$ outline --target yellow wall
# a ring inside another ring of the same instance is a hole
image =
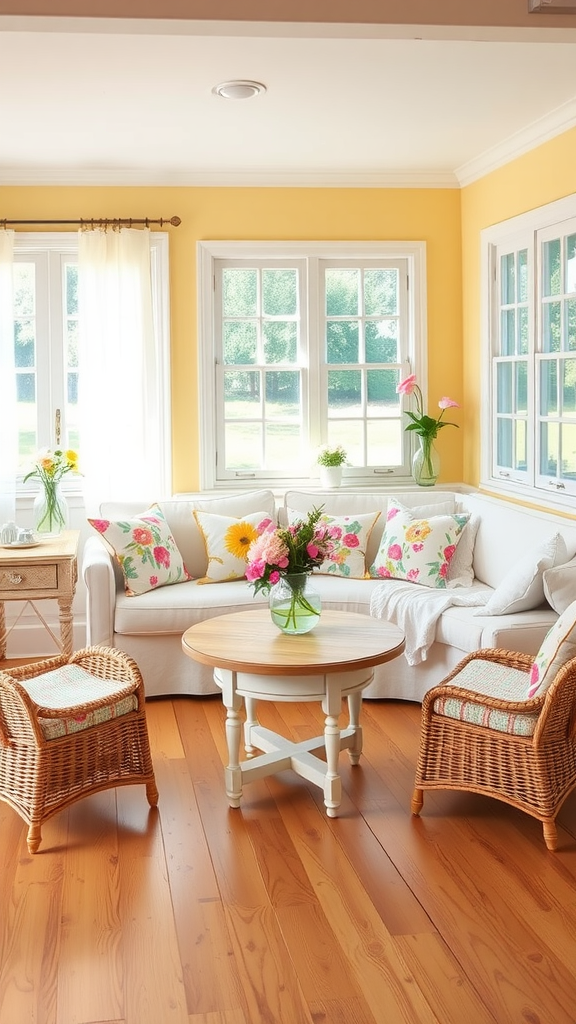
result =
[[[364,240],[424,240],[427,244],[429,410],[433,416],[438,398],[447,394],[463,405],[461,321],[462,317],[460,193],[458,189],[236,189],[230,188],[0,187],[0,217],[5,218],[48,218],[181,217],[183,225],[170,231],[172,346],[173,478],[174,491],[197,489],[199,485],[198,446],[199,429],[196,401],[198,383],[197,358],[196,241],[209,239]],[[462,480],[463,429],[442,431],[437,444],[442,457],[442,481]],[[465,408],[451,417],[464,425]]]
[[[463,457],[463,480],[475,486],[480,482],[480,419],[481,397],[480,389],[481,355],[480,232],[487,227],[576,192],[576,129],[572,129],[511,162],[462,190],[462,271],[463,293],[463,407],[462,417],[464,446]]]

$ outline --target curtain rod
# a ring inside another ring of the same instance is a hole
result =
[[[182,220],[175,216],[168,219],[161,218],[157,219],[143,218],[139,219],[129,218],[107,219],[108,218],[57,220],[45,219],[23,220],[0,219],[0,226],[5,227],[9,225],[78,225],[82,227],[114,227],[140,225],[148,226],[153,224],[179,226]]]

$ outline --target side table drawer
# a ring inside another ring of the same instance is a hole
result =
[[[58,566],[54,564],[40,565],[20,566],[0,568],[0,598],[3,593],[8,593],[13,595],[19,591],[44,590],[56,590],[58,586]]]

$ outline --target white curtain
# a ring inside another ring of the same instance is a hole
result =
[[[79,400],[82,462],[87,515],[96,514],[101,501],[163,497],[162,446],[159,425],[161,413],[157,384],[159,371],[154,332],[150,256],[150,231],[125,228],[118,230],[82,230],[79,235],[79,258],[80,388]]]
[[[15,486],[17,463],[17,433],[16,388],[14,354],[14,331],[13,312],[14,308],[13,287],[13,269],[14,231],[0,228],[0,526],[5,522],[15,520]]]

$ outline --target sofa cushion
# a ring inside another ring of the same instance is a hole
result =
[[[386,524],[378,554],[370,567],[369,572],[372,578],[403,579],[430,587],[446,589],[449,565],[466,524],[470,518],[468,514],[441,515],[417,519],[400,504],[391,499],[388,510]]]
[[[576,558],[568,562],[545,570],[543,574],[543,585],[545,597],[550,605],[560,616],[576,598]]]
[[[246,570],[246,556],[251,545],[270,522],[270,516],[263,510],[237,518],[195,510],[193,514],[204,540],[208,565],[206,575],[198,580],[198,584],[216,583],[244,578]]]
[[[129,519],[114,521],[103,519],[87,519],[91,526],[100,534],[112,551],[122,571],[126,593],[130,596],[137,596],[159,587],[189,580],[191,576],[187,569],[162,511],[157,504],[149,510]]]
[[[547,689],[553,681],[557,673],[565,663],[576,656],[576,601],[573,601],[558,619],[545,638],[534,660],[530,674],[528,693],[529,698],[539,695]]]
[[[216,615],[222,615],[246,608],[257,607],[268,602],[267,595],[255,595],[246,579],[220,583],[216,586],[204,586],[193,580],[175,587],[165,587],[142,595],[138,602],[131,601],[122,593],[117,594],[116,603],[114,629],[117,634],[147,636],[176,635],[181,636],[188,627],[199,621],[203,621]]]
[[[544,602],[543,574],[546,569],[563,561],[566,556],[566,545],[560,534],[555,534],[544,541],[536,548],[524,556],[506,575],[494,592],[482,611],[482,615],[499,615],[535,609]]]

